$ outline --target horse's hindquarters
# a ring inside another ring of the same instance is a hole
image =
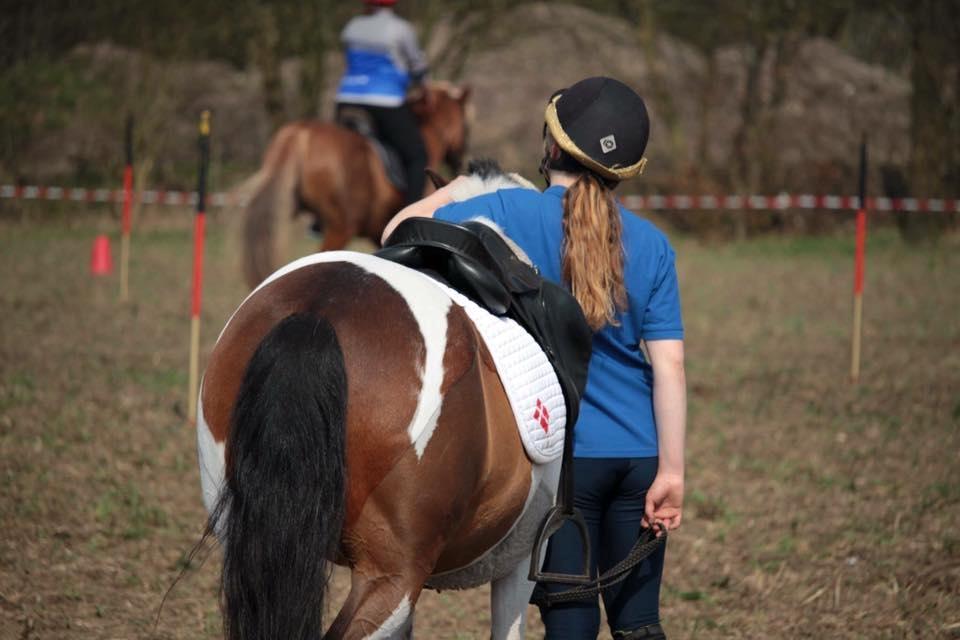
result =
[[[251,360],[266,337],[293,314],[316,318],[331,328],[342,356],[346,384],[345,455],[346,478],[338,552],[353,571],[352,593],[334,625],[335,637],[363,637],[358,621],[404,625],[428,576],[472,566],[485,556],[493,561],[472,580],[496,578],[529,552],[527,519],[516,525],[526,506],[534,529],[552,494],[532,490],[543,486],[541,468],[534,469],[523,451],[509,403],[490,356],[462,309],[426,276],[370,255],[336,252],[305,257],[270,276],[239,308],[216,344],[204,378],[198,434],[205,501],[219,489],[224,467],[231,474],[231,423]],[[315,389],[304,396],[292,385],[280,399],[287,404],[309,403],[324,393]],[[507,540],[522,542],[527,548],[499,545]],[[311,371],[310,362],[300,359],[304,372]]]

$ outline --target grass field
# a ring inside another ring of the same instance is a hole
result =
[[[848,237],[765,239],[725,246],[707,246],[675,237],[686,323],[690,404],[686,519],[669,546],[662,609],[669,638],[960,638],[960,237],[947,237],[935,248],[906,248],[890,230],[879,230],[869,238],[862,382],[848,382],[853,248]],[[204,514],[199,493],[193,427],[186,423],[190,264],[190,215],[168,211],[142,222],[133,241],[132,302],[117,303],[117,275],[95,281],[86,270],[95,233],[114,229],[108,216],[61,214],[0,223],[0,639],[214,638],[219,631],[216,589],[218,553],[178,583],[157,622],[157,608],[202,528]],[[487,593],[480,591],[425,593],[417,609],[417,638],[486,638]],[[204,355],[245,292],[220,220],[210,221],[202,341]],[[539,637],[537,614],[531,609],[530,638]],[[343,598],[344,576],[337,573],[334,592]]]

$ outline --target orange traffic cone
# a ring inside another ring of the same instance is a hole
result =
[[[94,241],[91,254],[90,269],[91,273],[96,276],[105,275],[112,273],[113,265],[108,235],[103,234],[96,237]]]

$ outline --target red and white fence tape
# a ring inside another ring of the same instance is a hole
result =
[[[123,189],[114,190],[102,188],[95,189],[29,185],[25,186],[0,185],[0,199],[12,199],[101,203],[123,202]],[[196,192],[148,190],[134,195],[134,201],[142,203],[175,206],[194,206],[198,198]],[[219,207],[235,204],[234,199],[226,192],[209,194],[207,201],[208,205]]]
[[[859,207],[859,198],[855,196],[792,194],[782,194],[774,196],[746,195],[630,195],[620,199],[628,209],[643,210],[782,210],[795,209],[856,211]],[[104,189],[69,188],[54,186],[26,186],[0,185],[0,199],[88,202],[102,203],[123,201],[122,189]],[[881,198],[867,198],[867,208],[872,211],[936,213],[960,211],[960,200],[931,198]],[[193,206],[196,202],[197,196],[195,192],[149,190],[142,192],[136,200],[144,204],[179,206]],[[239,200],[226,192],[209,194],[208,207],[220,207],[241,204]]]
[[[773,196],[752,195],[748,196],[730,195],[717,196],[711,195],[694,196],[680,195],[625,196],[620,200],[626,208],[638,210],[784,210],[793,209],[816,210],[838,210],[855,211],[860,208],[859,196],[792,194],[782,194]],[[867,209],[872,211],[925,212],[960,212],[960,200],[924,198],[867,198]]]

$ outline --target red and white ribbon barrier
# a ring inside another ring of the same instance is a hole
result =
[[[620,200],[626,208],[638,210],[786,210],[791,209],[856,211],[860,209],[860,199],[856,196],[793,194],[782,194],[773,196],[752,195],[748,196],[730,195],[717,196],[711,195],[692,196],[680,195],[625,196]],[[873,211],[934,212],[960,212],[960,200],[924,198],[867,198],[867,209]]]
[[[122,189],[113,190],[102,188],[94,189],[28,185],[24,186],[0,185],[0,199],[11,199],[84,202],[93,203],[114,203],[123,201],[124,193]],[[174,206],[195,206],[197,202],[197,192],[148,190],[134,196],[134,201],[144,204],[152,204]],[[208,195],[207,202],[209,206],[221,207],[240,203],[229,194],[222,192]]]
[[[773,196],[753,195],[627,195],[620,200],[628,209],[645,210],[785,210],[790,209],[856,211],[860,209],[858,196],[795,194],[782,194]],[[24,186],[0,185],[0,199],[12,199],[87,202],[123,202],[123,190],[74,188],[29,185]],[[876,212],[910,212],[935,213],[960,211],[960,200],[932,198],[881,198],[867,198],[867,209]],[[174,206],[196,206],[197,192],[151,190],[142,192],[136,199],[139,203]],[[243,204],[241,200],[226,192],[208,194],[207,207],[220,207]]]

